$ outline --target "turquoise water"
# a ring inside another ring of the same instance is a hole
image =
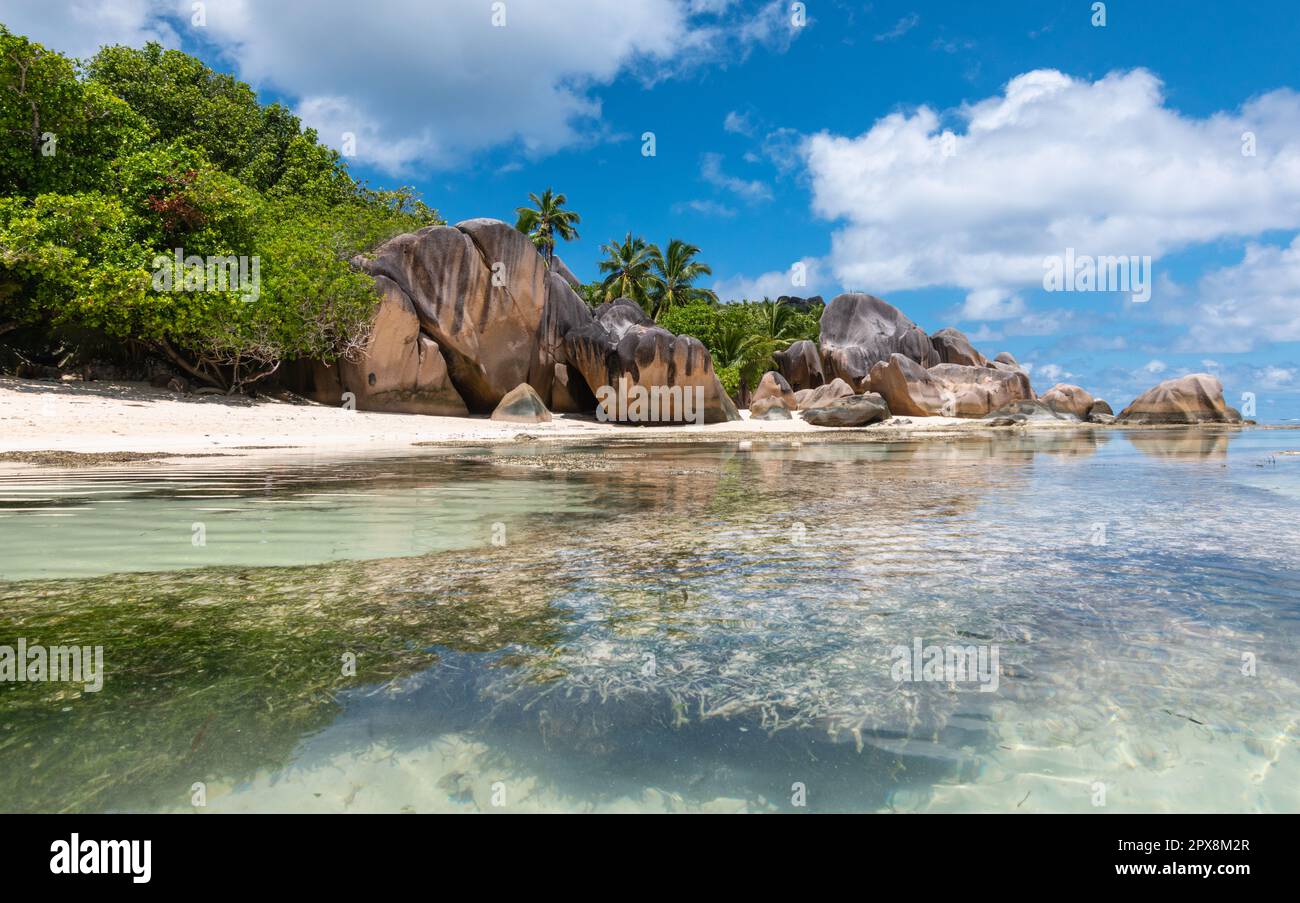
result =
[[[1159,430],[1013,434],[945,441],[623,445],[608,449],[543,445],[331,460],[217,458],[84,470],[0,470],[0,643],[102,645],[106,680],[99,693],[71,683],[0,683],[0,798],[8,811],[1300,811],[1300,525],[1300,432]],[[993,676],[899,674],[900,652],[917,644],[997,655]]]

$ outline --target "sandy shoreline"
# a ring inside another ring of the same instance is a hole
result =
[[[266,399],[182,396],[143,384],[114,382],[62,382],[0,378],[0,453],[49,451],[109,455],[124,453],[202,454],[317,453],[439,445],[489,445],[522,441],[710,441],[751,438],[781,438],[836,440],[912,436],[938,437],[994,429],[977,420],[937,417],[896,418],[864,429],[841,430],[816,427],[797,419],[789,421],[743,421],[702,426],[640,427],[597,422],[591,417],[560,415],[546,424],[499,423],[484,417],[466,418],[358,412],[318,405],[300,405]],[[1074,429],[1093,429],[1092,424],[1061,424]],[[1056,428],[1053,424],[1033,424],[1031,429]]]

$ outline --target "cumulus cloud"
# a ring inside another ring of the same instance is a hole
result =
[[[111,3],[92,0],[50,0],[43,2],[28,0],[0,0],[0,21],[13,33],[28,36],[52,49],[71,56],[83,58],[91,56],[103,45],[116,44],[139,46],[150,41],[156,41],[170,47],[180,46],[176,29],[166,16],[176,10],[176,0],[115,0]],[[190,20],[190,3],[185,3],[185,22]]]
[[[692,67],[745,56],[755,45],[784,46],[796,37],[779,2],[722,2],[718,0],[623,0],[594,9],[589,0],[509,0],[503,26],[494,23],[491,3],[443,3],[431,8],[427,0],[386,0],[363,9],[342,0],[206,0],[206,26],[192,27],[190,0],[120,0],[114,3],[56,0],[33,4],[2,0],[3,22],[60,50],[89,54],[100,43],[118,41],[137,45],[152,37],[207,43],[229,60],[243,79],[289,98],[308,125],[317,128],[324,143],[339,147],[344,133],[355,135],[358,159],[400,174],[417,162],[443,168],[463,164],[477,152],[501,145],[516,145],[525,155],[542,156],[599,135],[600,87],[628,72],[650,81]]]
[[[819,293],[823,273],[822,262],[816,258],[806,257],[794,263],[789,269],[767,272],[754,278],[740,275],[716,281],[712,288],[722,301],[774,299],[783,296],[810,297]],[[802,285],[795,285],[796,273],[802,273]]]
[[[1179,347],[1185,350],[1235,352],[1249,351],[1267,343],[1300,341],[1300,235],[1287,246],[1274,246],[1252,243],[1248,245],[1241,263],[1209,272],[1198,284],[1196,303],[1178,318],[1186,321],[1189,328]]]
[[[971,292],[1042,285],[1044,258],[1072,247],[1081,255],[1149,255],[1156,259],[1173,251],[1222,238],[1255,236],[1266,230],[1300,228],[1300,95],[1284,89],[1249,100],[1240,110],[1194,119],[1166,105],[1159,79],[1142,68],[1088,82],[1049,69],[1030,72],[1012,79],[1001,94],[958,108],[948,121],[930,107],[887,115],[857,138],[819,132],[803,145],[817,214],[843,223],[832,236],[831,266],[841,283],[867,285],[880,292],[929,286],[957,286]],[[1257,136],[1256,156],[1244,156],[1242,135],[1249,130]]]

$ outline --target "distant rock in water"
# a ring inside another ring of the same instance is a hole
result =
[[[1040,401],[1058,411],[1070,414],[1082,420],[1087,418],[1090,410],[1095,402],[1093,396],[1081,387],[1070,384],[1058,383],[1040,396]]]
[[[491,420],[518,423],[539,423],[552,421],[552,416],[533,387],[524,382],[505,395],[491,415]]]
[[[1240,413],[1225,404],[1221,380],[1209,374],[1201,373],[1188,375],[1164,381],[1144,392],[1119,414],[1117,420],[1121,422],[1153,424],[1179,424],[1209,422],[1237,423],[1241,421]]]
[[[866,390],[868,376],[873,365],[886,360],[893,354],[901,354],[926,367],[941,363],[928,335],[896,308],[881,299],[865,294],[851,293],[838,296],[826,307],[821,317],[820,348],[824,373],[827,378],[842,378],[859,393]]]
[[[819,388],[802,390],[795,393],[795,397],[800,410],[811,410],[829,405],[854,394],[852,388],[841,379],[837,378]]]
[[[781,373],[793,390],[797,391],[818,388],[826,382],[824,375],[820,351],[814,342],[807,340],[794,341],[785,351],[775,352],[773,356]]]
[[[939,359],[938,363],[946,363],[982,367],[988,366],[988,361],[983,354],[976,350],[964,333],[952,327],[946,327],[933,334],[929,339]]]
[[[803,415],[804,421],[816,426],[831,427],[860,427],[889,419],[891,415],[890,408],[880,395],[871,393],[846,397],[826,406],[807,411]]]

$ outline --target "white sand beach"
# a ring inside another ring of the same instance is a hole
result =
[[[264,398],[181,395],[139,383],[0,379],[0,452],[60,451],[70,453],[166,453],[170,454],[280,452],[389,448],[419,444],[489,444],[515,442],[521,434],[536,440],[601,440],[652,439],[705,440],[722,437],[831,436],[924,432],[932,435],[989,428],[977,420],[939,417],[899,418],[863,429],[843,430],[812,426],[799,419],[776,421],[745,420],[720,424],[647,427],[602,423],[589,416],[556,415],[551,423],[525,424],[496,422],[484,417],[454,417],[360,412],[313,404],[296,404]]]

